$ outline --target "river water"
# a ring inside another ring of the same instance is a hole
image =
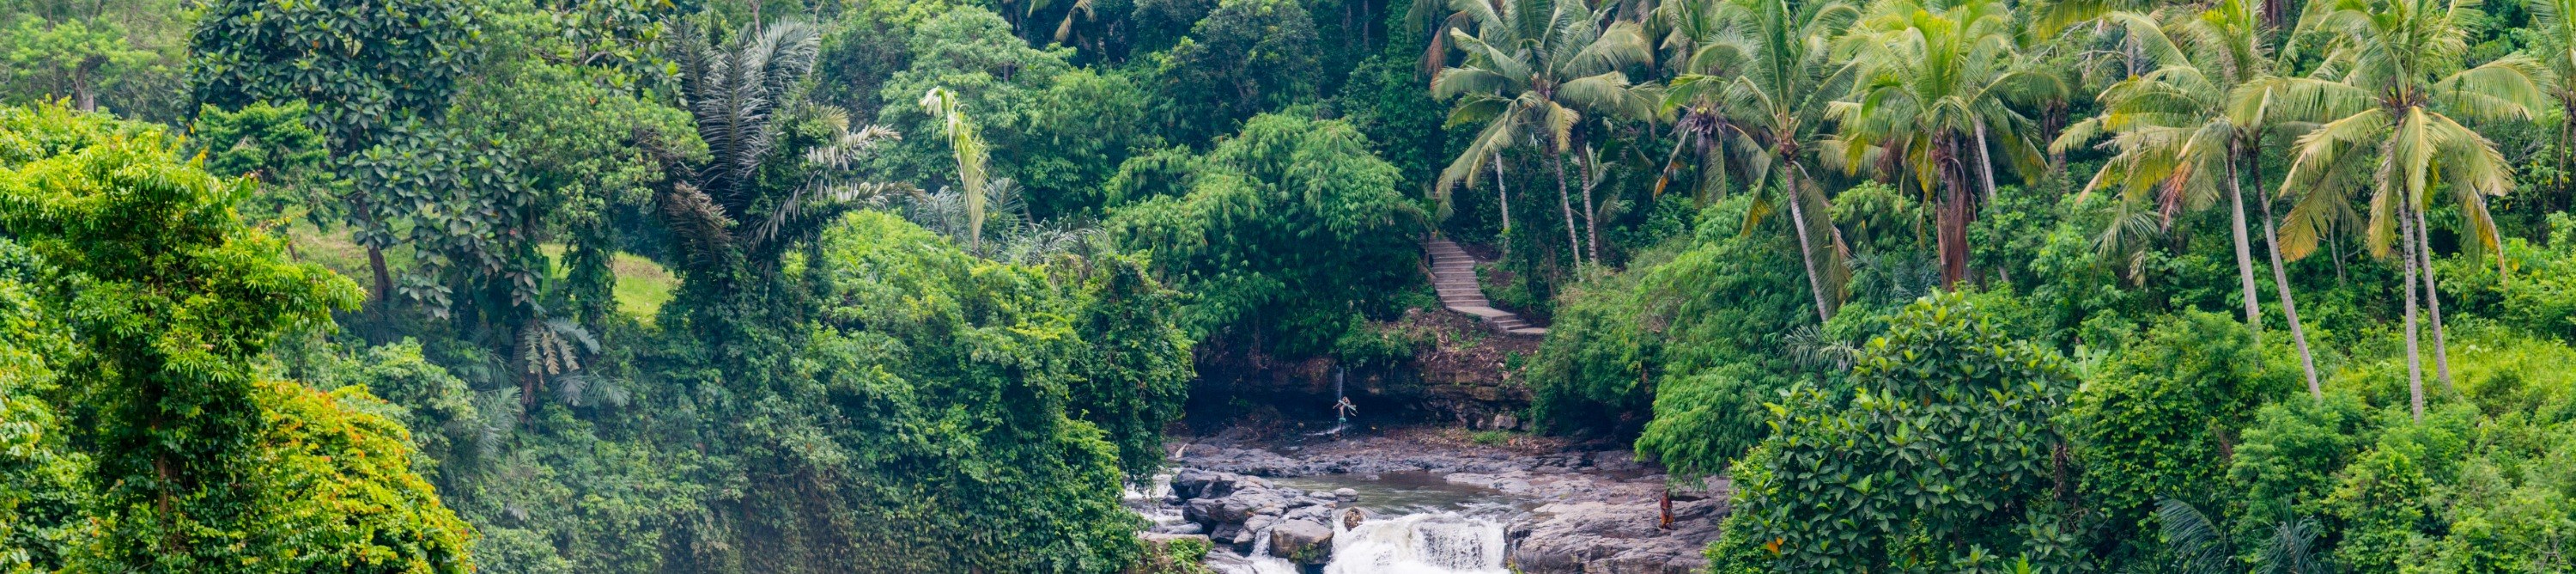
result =
[[[1281,486],[1311,491],[1331,491],[1347,487],[1359,493],[1358,502],[1351,505],[1374,513],[1378,517],[1349,528],[1335,520],[1332,559],[1322,570],[1327,574],[1507,574],[1505,527],[1512,517],[1534,506],[1533,502],[1516,500],[1489,489],[1452,483],[1431,473],[1411,472],[1370,476],[1334,475],[1272,479]],[[1258,536],[1249,557],[1221,549],[1211,555],[1207,565],[1225,574],[1296,574],[1300,571],[1289,560],[1268,556],[1267,535]],[[1176,516],[1157,520],[1179,520]]]

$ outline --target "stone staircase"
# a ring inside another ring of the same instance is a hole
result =
[[[1478,261],[1455,243],[1447,239],[1434,237],[1424,243],[1425,252],[1431,257],[1434,286],[1443,305],[1453,311],[1477,317],[1486,325],[1508,335],[1531,336],[1545,336],[1547,328],[1534,326],[1514,313],[1494,308],[1482,292],[1475,268]]]

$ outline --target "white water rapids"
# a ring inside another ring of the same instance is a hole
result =
[[[1333,520],[1332,557],[1322,570],[1326,574],[1507,574],[1505,524],[1519,509],[1482,493],[1475,493],[1427,476],[1392,476],[1387,482],[1309,479],[1281,479],[1282,483],[1319,490],[1346,485],[1360,488],[1380,517],[1346,528],[1341,520]],[[1207,567],[1224,574],[1300,574],[1298,566],[1287,560],[1270,555],[1268,531],[1255,534],[1252,551],[1240,555],[1222,547],[1208,556]],[[1140,490],[1131,486],[1124,494],[1130,506],[1157,526],[1185,523],[1178,509],[1153,503],[1171,492],[1168,475],[1161,475]]]
[[[1325,574],[1509,574],[1504,565],[1506,546],[1503,523],[1496,519],[1451,512],[1424,512],[1368,521],[1348,530],[1336,524],[1331,561],[1324,567]],[[1267,535],[1257,537],[1251,557],[1227,557],[1209,563],[1215,570],[1229,574],[1297,574],[1298,569],[1286,559],[1268,556]]]

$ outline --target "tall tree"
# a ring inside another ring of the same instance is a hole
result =
[[[1829,42],[1858,17],[1858,10],[1840,1],[1808,2],[1793,6],[1785,0],[1732,0],[1712,6],[1730,34],[1701,44],[1685,65],[1689,71],[1674,80],[1665,104],[1689,109],[1683,117],[1723,118],[1727,121],[1702,120],[1753,144],[1737,147],[1756,182],[1776,181],[1796,233],[1812,297],[1820,320],[1830,320],[1846,273],[1837,234],[1827,233],[1820,239],[1812,228],[1832,229],[1824,189],[1807,173],[1808,159],[1819,150],[1832,101],[1850,89],[1850,68],[1833,64]]]
[[[2016,69],[2015,16],[2007,4],[1997,0],[1881,0],[1868,8],[1853,31],[1838,41],[1835,50],[1858,68],[1857,87],[1849,100],[1835,104],[1833,111],[1842,128],[1838,141],[1847,170],[1874,164],[1885,173],[1911,180],[1938,208],[1936,233],[1944,285],[1966,279],[1969,251],[1966,234],[1980,201],[1969,178],[1982,177],[1988,199],[1993,195],[1990,147],[2000,147],[2026,178],[2042,173],[2046,161],[2034,137],[2038,124],[2007,104],[2039,101],[2062,90],[2055,76]]]
[[[2526,0],[2526,7],[2532,19],[2531,29],[2537,41],[2529,52],[2550,70],[2545,88],[2558,105],[2556,132],[2555,166],[2558,174],[2555,181],[2560,210],[2576,204],[2576,178],[2570,178],[2569,170],[2576,169],[2576,163],[2571,163],[2571,148],[2576,148],[2576,0]]]
[[[2297,141],[2294,161],[2284,186],[2304,192],[2285,231],[2286,251],[2294,258],[2313,252],[2319,225],[2358,192],[2369,192],[2366,243],[2374,254],[2386,256],[2392,240],[2399,244],[2406,289],[2405,319],[2413,413],[2420,420],[2424,402],[2416,333],[2416,297],[2419,286],[2434,314],[2435,358],[2441,379],[2448,383],[2448,365],[2422,215],[2443,189],[2458,203],[2474,242],[2493,251],[2497,235],[2483,197],[2504,194],[2513,187],[2511,168],[2492,142],[2452,118],[2527,120],[2547,99],[2536,79],[2545,73],[2538,62],[2516,54],[2462,70],[2468,42],[2485,20],[2479,0],[2335,0],[2313,3],[2300,28],[2328,38],[2317,77],[2334,83],[2316,86],[2310,93],[2278,102],[2294,117],[2313,117],[2323,123]]]
[[[1472,35],[1458,28],[1447,28],[1446,43],[1467,54],[1457,66],[1442,69],[1432,81],[1434,99],[1460,99],[1450,118],[1451,125],[1480,123],[1484,125],[1465,150],[1440,176],[1441,190],[1474,176],[1484,163],[1525,138],[1537,140],[1554,173],[1574,258],[1599,260],[1598,224],[1591,221],[1589,248],[1578,234],[1564,167],[1564,154],[1575,147],[1576,131],[1587,114],[1645,121],[1653,119],[1656,105],[1650,91],[1633,84],[1621,70],[1652,60],[1642,28],[1636,22],[1618,21],[1605,24],[1611,5],[1594,11],[1578,0],[1507,0],[1490,4],[1483,0],[1454,0],[1450,7],[1476,30]]]
[[[334,158],[354,158],[362,151],[385,144],[430,143],[396,134],[407,124],[441,115],[474,60],[482,15],[477,4],[456,0],[399,0],[383,4],[332,1],[277,4],[256,0],[226,0],[208,4],[190,42],[189,85],[197,103],[233,110],[259,102],[279,104],[302,100],[313,105],[311,121],[326,135]],[[356,241],[367,249],[375,284],[369,297],[382,301],[396,288],[382,253],[397,243],[396,228],[405,198],[393,197],[403,188],[368,185],[351,187],[341,199]],[[420,152],[421,148],[391,147],[380,153],[395,156]]]
[[[2167,226],[2176,212],[2210,208],[2217,193],[2226,194],[2246,325],[2256,330],[2262,325],[2243,191],[2244,181],[2251,175],[2261,196],[2260,161],[2267,137],[2293,129],[2270,118],[2271,101],[2293,87],[2271,75],[2278,65],[2262,42],[2259,16],[2246,0],[2223,0],[2211,8],[2161,23],[2144,14],[2117,11],[2105,19],[2153,68],[2111,85],[2099,95],[2104,113],[2075,124],[2051,146],[2061,152],[2109,133],[2106,145],[2117,152],[2084,188],[2087,192],[2118,185],[2131,202],[2144,201],[2150,193]],[[2301,357],[2312,396],[2323,394],[2283,269],[2273,261],[2274,285]],[[2277,260],[2278,252],[2266,195],[2264,238]]]

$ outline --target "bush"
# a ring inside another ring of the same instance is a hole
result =
[[[1959,294],[1937,294],[1910,305],[1893,320],[1886,335],[1872,339],[1856,358],[1850,396],[1802,387],[1774,408],[1763,469],[1738,476],[1744,539],[1763,541],[1777,568],[1793,571],[1882,571],[1910,565],[1940,569],[1982,569],[2010,563],[2016,555],[2043,571],[2060,571],[2069,559],[2050,497],[2056,488],[2052,458],[2063,443],[2048,420],[2073,383],[2062,360],[2049,350],[2006,338]]]
[[[2109,541],[2137,541],[2158,530],[2152,519],[2160,499],[2177,499],[2201,508],[2227,508],[2216,503],[2232,500],[2225,482],[2229,446],[2266,400],[2289,397],[2300,383],[2295,366],[2267,360],[2249,332],[2229,316],[2187,310],[2154,326],[2143,340],[2131,345],[2073,395],[2059,425],[2068,429],[2083,467],[2082,490],[2088,503],[2101,511],[2106,529],[2099,534]]]

